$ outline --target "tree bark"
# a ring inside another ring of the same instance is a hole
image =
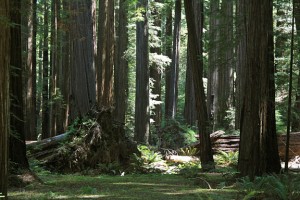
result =
[[[25,119],[25,130],[27,139],[36,139],[37,135],[36,134],[36,38],[37,26],[36,19],[37,21],[36,12],[36,0],[30,0],[29,9],[28,19],[27,23],[28,27],[27,46],[26,77],[26,93],[25,91],[26,97],[25,104],[26,108]]]
[[[15,25],[11,27],[10,34],[11,34],[10,53],[10,104],[10,129],[12,133],[9,139],[9,155],[10,161],[14,163],[16,168],[29,168],[28,160],[26,156],[25,133],[24,115],[23,86],[23,77],[24,67],[22,64],[22,55],[21,32],[21,2],[17,0],[10,0],[10,16],[11,22],[15,24]]]
[[[185,88],[185,99],[184,112],[183,114],[187,124],[191,125],[192,126],[197,125],[195,124],[197,116],[195,101],[195,93],[194,89],[192,72],[191,59],[189,51],[191,50],[191,42],[192,41],[188,40],[187,57],[186,79]]]
[[[113,105],[113,78],[114,56],[114,0],[103,0],[99,2],[99,8],[100,12],[99,17],[98,33],[97,56],[98,57],[97,62],[97,93],[98,105],[102,106],[109,107]]]
[[[121,122],[121,123],[125,124],[126,116],[127,105],[128,89],[128,61],[125,54],[127,49],[128,43],[128,30],[127,26],[128,22],[128,0],[120,0],[120,3],[117,34],[116,51],[114,78],[114,88],[115,108],[114,115],[117,121]]]
[[[10,29],[9,18],[10,18],[9,14],[10,8],[8,0],[0,0],[1,7],[0,10],[0,17],[1,15],[3,20],[0,23],[1,27],[0,32],[0,67],[1,65],[0,72],[0,131],[1,129],[0,136],[0,179],[0,192],[7,200],[7,181],[8,173],[7,175],[8,163],[8,142],[10,123],[10,114],[9,110],[10,106],[9,95],[9,78],[10,56]]]
[[[201,144],[200,153],[200,158],[203,171],[204,170],[208,170],[214,168],[214,164],[213,155],[209,133],[210,132],[209,121],[207,113],[206,101],[202,77],[203,77],[203,58],[202,60],[203,46],[202,42],[203,34],[203,24],[204,20],[203,15],[203,1],[198,2],[201,6],[201,10],[199,11],[201,14],[201,23],[195,23],[195,15],[191,1],[187,0],[184,0],[185,9],[187,22],[188,31],[188,35],[191,43],[192,48],[190,52],[191,53],[192,69],[194,85],[195,95],[198,123],[199,132],[199,136]],[[200,30],[200,36],[197,35],[197,29]]]
[[[148,43],[149,38],[148,28],[149,30],[147,12],[148,8],[148,0],[139,0],[137,4],[137,8],[141,8],[141,13],[143,17],[143,21],[138,21],[136,24],[136,84],[135,109],[135,135],[134,137],[136,141],[147,144],[149,141],[149,125],[150,121],[149,104],[149,53],[148,48],[149,44]]]
[[[242,176],[249,176],[252,181],[255,176],[259,176],[265,173],[278,173],[281,167],[278,153],[278,149],[276,137],[275,116],[275,102],[274,69],[273,44],[273,36],[272,1],[268,0],[261,1],[255,0],[243,0],[242,4],[247,5],[243,10],[245,14],[243,24],[245,27],[243,34],[248,35],[245,39],[245,46],[241,47],[245,55],[243,62],[240,67],[244,70],[246,76],[243,90],[246,91],[242,97],[244,102],[241,106],[241,118],[240,122],[241,136],[239,151],[239,161],[238,168]]]
[[[85,115],[95,103],[96,99],[95,78],[95,70],[93,67],[93,34],[92,19],[91,0],[86,1],[82,0],[68,2],[70,3],[70,41],[71,39],[70,47],[71,45],[70,54],[70,85],[71,89],[70,100],[69,120],[72,121],[77,117],[81,117]]]
[[[44,139],[50,137],[50,126],[49,101],[49,67],[49,52],[48,48],[49,42],[49,6],[47,1],[45,1],[44,4],[44,16],[43,45],[43,86],[42,103],[43,101],[42,108],[42,138]]]
[[[166,96],[170,97],[169,98],[169,102],[166,105],[166,113],[166,117],[170,119],[175,119],[177,109],[178,89],[179,60],[180,44],[180,39],[181,19],[181,0],[176,0],[175,3],[175,18],[174,22],[173,41],[173,46],[172,61],[170,69],[170,77],[169,88],[166,92]]]

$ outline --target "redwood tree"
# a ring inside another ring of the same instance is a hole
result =
[[[23,77],[24,67],[22,64],[22,60],[21,29],[21,2],[17,0],[10,0],[10,18],[12,23],[15,23],[11,28],[11,36],[10,57],[11,55],[10,64],[10,114],[10,126],[11,132],[9,142],[9,155],[10,161],[14,163],[16,168],[29,168],[28,161],[26,155],[25,135],[24,114],[24,105],[23,90],[24,86]]]
[[[2,19],[0,22],[1,27],[0,32],[0,67],[1,65],[0,72],[0,131],[1,129],[0,136],[0,192],[0,196],[4,195],[5,199],[7,199],[7,181],[8,173],[7,175],[8,161],[8,140],[10,124],[9,121],[10,117],[9,110],[9,78],[10,56],[10,25],[8,24],[9,20],[9,0],[0,0],[1,7],[0,8],[0,15]]]
[[[136,85],[135,108],[135,140],[139,142],[145,143],[149,143],[149,125],[150,121],[149,104],[149,61],[148,40],[149,40],[147,11],[148,7],[148,0],[139,0],[137,4],[137,9],[142,13],[143,20],[136,22]]]
[[[243,86],[244,91],[242,98],[240,126],[241,132],[239,152],[239,158],[238,169],[242,176],[248,176],[252,179],[265,173],[279,172],[281,167],[278,153],[278,149],[276,136],[275,117],[275,103],[274,70],[273,41],[273,24],[272,13],[273,5],[271,0],[242,0],[239,2],[246,6],[241,7],[244,14],[243,21],[244,28],[241,34],[246,35],[244,45],[242,49],[245,53],[243,62],[239,63],[246,74]]]
[[[195,12],[193,8],[193,4],[191,0],[184,0],[188,31],[188,35],[191,45],[192,43],[190,52],[193,77],[195,94],[196,107],[197,113],[199,134],[200,144],[200,158],[203,170],[208,170],[214,168],[214,164],[213,155],[210,138],[210,134],[209,120],[207,112],[206,101],[202,77],[203,77],[203,58],[202,60],[203,46],[202,42],[203,34],[203,24],[204,20],[203,15],[203,1],[192,0],[200,4],[200,9],[198,12],[201,14],[200,23],[195,23]],[[199,34],[196,30],[200,30]]]
[[[84,116],[88,111],[95,103],[96,99],[95,78],[95,70],[93,67],[93,39],[92,8],[91,0],[78,0],[69,2],[70,6],[69,14],[70,20],[70,56],[70,84],[71,88],[70,101],[70,121],[74,120],[77,116]]]

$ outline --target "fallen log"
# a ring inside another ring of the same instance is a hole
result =
[[[186,156],[172,155],[168,155],[167,157],[166,155],[166,160],[167,162],[178,163],[183,163],[194,162],[198,162],[199,160],[199,158],[195,156]]]

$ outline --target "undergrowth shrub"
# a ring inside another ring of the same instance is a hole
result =
[[[147,146],[143,145],[139,145],[138,148],[139,154],[135,153],[131,156],[131,167],[132,165],[134,171],[139,172],[145,173],[150,172],[156,172],[165,171],[167,167],[168,167],[166,163],[163,159],[163,157],[160,152],[157,152],[151,149]]]
[[[223,167],[237,167],[238,161],[238,151],[234,152],[234,151],[231,152],[219,151],[218,152],[215,156],[215,160],[218,166],[219,165]]]
[[[277,200],[275,199],[282,200],[296,200],[300,199],[300,177],[295,175],[291,176],[287,175],[270,175],[268,176],[256,177],[254,181],[250,181],[248,177],[240,179],[238,183],[238,189],[246,193],[244,200],[253,199],[268,199]]]

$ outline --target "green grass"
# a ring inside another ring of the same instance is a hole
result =
[[[100,176],[64,175],[59,175],[47,174],[45,175],[39,175],[46,184],[33,184],[21,189],[10,189],[9,194],[9,199],[28,199],[32,200],[36,199],[40,200],[45,199],[127,199],[132,200],[136,199],[151,200],[166,200],[170,199],[174,200],[179,199],[218,199],[236,199],[238,193],[236,190],[228,188],[224,189],[217,187],[217,183],[224,182],[224,178],[221,174],[209,175],[205,175],[205,179],[212,185],[212,189],[206,189],[208,188],[197,183],[197,179],[188,179],[182,176],[178,175],[145,174],[141,175],[110,176],[106,175]]]

